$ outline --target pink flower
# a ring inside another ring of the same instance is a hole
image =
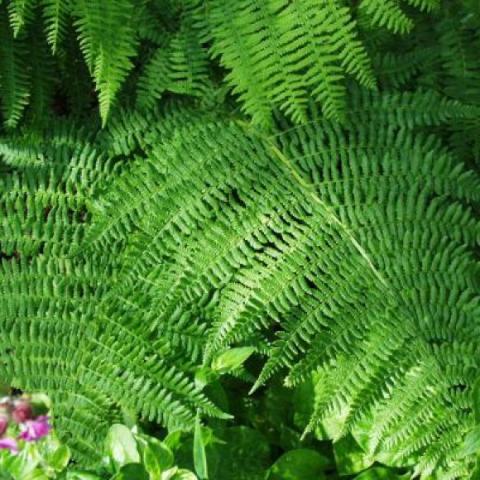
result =
[[[6,449],[10,450],[11,453],[15,455],[18,453],[18,445],[16,440],[12,438],[2,438],[4,439],[0,439],[0,449]]]
[[[8,428],[9,423],[9,419],[7,415],[3,414],[0,414],[0,437],[5,433]]]
[[[12,412],[12,416],[13,420],[17,423],[22,423],[26,421],[31,419],[33,414],[31,404],[27,401],[22,399],[15,402],[14,404],[14,408]]]
[[[46,436],[50,431],[52,427],[49,422],[49,418],[46,416],[41,416],[34,420],[28,420],[22,424],[22,431],[19,436],[19,438],[28,441],[36,441]]]

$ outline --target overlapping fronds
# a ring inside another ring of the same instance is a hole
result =
[[[166,91],[200,98],[206,96],[211,84],[209,76],[207,51],[201,44],[198,30],[194,28],[188,15],[182,23],[180,30],[164,41],[153,53],[138,81],[137,100],[140,108],[150,108],[155,105]]]
[[[353,96],[354,108],[344,127],[320,117],[303,127],[294,127],[265,138],[241,122],[216,120],[207,115],[183,122],[163,119],[145,134],[143,148],[148,156],[133,163],[94,206],[94,225],[88,241],[101,251],[113,243],[120,245],[120,269],[116,288],[112,292],[133,325],[146,325],[160,344],[168,337],[173,347],[195,361],[201,353],[205,364],[231,344],[257,344],[260,338],[273,341],[257,387],[278,371],[289,370],[288,384],[296,384],[318,370],[320,388],[309,430],[334,417],[336,427],[329,432],[335,439],[350,431],[365,439],[365,450],[370,457],[408,463],[414,454],[420,472],[426,479],[431,473],[473,460],[456,457],[459,445],[473,424],[471,386],[478,375],[478,265],[472,252],[478,237],[478,223],[471,208],[479,197],[479,178],[442,147],[434,136],[412,132],[449,118],[464,118],[473,112],[455,101],[443,101],[432,92],[408,95]],[[435,456],[429,445],[443,443],[456,447]],[[392,115],[381,112],[388,105],[396,105]],[[396,404],[413,398],[404,408]],[[430,408],[416,410],[427,401]]]
[[[211,415],[222,416],[221,412],[200,391],[188,376],[187,368],[168,360],[172,355],[165,343],[152,346],[149,341],[149,329],[135,327],[127,316],[107,315],[114,305],[104,306],[115,277],[115,252],[83,255],[83,241],[90,217],[87,207],[88,199],[114,170],[107,158],[95,149],[92,136],[78,131],[75,125],[62,124],[48,135],[19,136],[13,144],[3,143],[3,157],[10,155],[13,170],[3,178],[0,187],[0,225],[2,233],[0,240],[0,320],[2,356],[6,358],[3,369],[3,381],[30,391],[46,391],[55,401],[59,433],[75,448],[78,458],[87,463],[98,461],[98,446],[109,424],[125,409],[176,428],[189,428],[193,423],[197,409]]]
[[[107,425],[123,414],[157,422],[171,429],[190,429],[198,417],[227,418],[203,388],[201,377],[230,346],[252,346],[255,351],[239,374],[256,392],[274,379],[294,388],[307,382],[313,391],[304,433],[335,440],[352,435],[365,462],[407,467],[424,479],[469,478],[478,458],[464,440],[479,430],[472,390],[480,375],[479,222],[480,181],[475,169],[480,163],[480,11],[473,1],[215,0],[14,0],[1,3],[0,35],[0,347],[5,382],[17,388],[48,393],[55,402],[58,433],[69,441],[80,463],[94,463]]]
[[[226,78],[242,101],[244,110],[259,124],[268,125],[271,120],[272,110],[278,108],[296,121],[305,121],[308,98],[311,94],[321,105],[327,117],[341,118],[345,110],[345,90],[344,79],[348,73],[365,86],[374,87],[375,83],[368,56],[357,35],[349,9],[332,0],[325,1],[303,0],[297,2],[279,1],[258,2],[252,1],[233,3],[223,0],[215,0],[207,2],[199,2],[197,15],[205,33],[205,40],[212,40],[212,54],[220,59],[221,64],[230,70]]]
[[[69,42],[76,38],[96,87],[101,118],[104,125],[127,80],[138,81],[139,105],[151,108],[166,91],[197,97],[211,96],[211,71],[217,61],[227,69],[226,80],[245,112],[252,116],[255,123],[271,126],[273,113],[279,109],[296,122],[306,122],[308,102],[311,95],[320,105],[328,118],[343,118],[346,111],[346,80],[351,77],[364,86],[375,89],[376,80],[364,39],[383,27],[394,33],[404,33],[412,30],[415,21],[395,1],[362,0],[357,6],[338,0],[267,1],[191,0],[183,2],[168,2],[128,0],[98,2],[91,0],[10,0],[4,8],[4,37],[5,48],[16,58],[2,61],[6,66],[15,64],[15,70],[1,84],[10,105],[4,108],[5,123],[11,126],[17,122],[28,102],[30,71],[22,66],[22,55],[36,58],[40,26],[52,53],[42,62],[52,78],[45,74],[44,82],[55,83],[55,64],[73,60]],[[436,10],[437,2],[432,0],[403,2],[429,14]],[[138,55],[148,59],[140,76],[133,72]],[[357,27],[356,17],[361,22],[361,28]]]

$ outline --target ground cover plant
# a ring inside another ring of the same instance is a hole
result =
[[[18,392],[48,394],[54,408],[53,424],[58,441],[70,452],[59,468],[41,474],[72,479],[110,478],[275,480],[355,477],[365,480],[379,478],[463,479],[480,477],[480,319],[478,241],[480,138],[480,5],[474,0],[5,0],[0,3],[0,381]],[[121,461],[106,463],[113,428],[130,453]],[[147,442],[155,445],[145,461]]]

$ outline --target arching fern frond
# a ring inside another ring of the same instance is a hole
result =
[[[421,475],[467,467],[473,459],[457,453],[465,436],[473,426],[471,389],[478,372],[478,265],[474,252],[479,226],[472,207],[479,199],[479,179],[433,137],[413,130],[473,113],[469,108],[431,93],[417,93],[353,98],[355,107],[343,126],[310,112],[311,122],[265,136],[234,120],[215,120],[207,114],[197,120],[179,112],[174,120],[163,120],[144,137],[145,158],[138,159],[93,207],[95,223],[89,241],[94,252],[114,243],[119,247],[119,276],[111,293],[135,326],[146,322],[154,339],[175,338],[175,345],[189,356],[201,349],[204,365],[232,344],[256,345],[260,336],[272,343],[257,386],[278,372],[287,372],[289,384],[297,384],[318,370],[321,384],[308,430],[326,423],[334,440],[349,432],[362,441],[366,457],[403,466],[414,458]],[[178,328],[178,318],[192,326],[192,333]],[[392,102],[398,115],[381,113]],[[431,445],[449,445],[439,455]],[[419,409],[423,402],[431,408]]]
[[[36,2],[35,0],[11,0],[8,4],[8,10],[10,23],[13,30],[14,37],[16,38],[22,31],[27,23],[28,23],[33,19]]]
[[[55,400],[59,434],[74,447],[77,459],[86,465],[99,461],[98,446],[110,422],[115,421],[123,408],[176,429],[193,427],[196,412],[219,417],[225,416],[193,382],[189,362],[177,363],[171,351],[171,339],[151,343],[149,325],[137,324],[124,308],[117,309],[109,291],[116,282],[117,256],[113,249],[99,254],[83,251],[84,239],[89,226],[88,200],[114,171],[114,165],[94,146],[95,136],[91,131],[83,133],[74,125],[66,123],[45,132],[21,136],[11,143],[4,141],[3,154],[12,166],[12,171],[0,182],[0,325],[3,341],[0,347],[9,360],[4,367],[4,377],[11,385],[31,391],[45,391]],[[91,421],[95,421],[95,429],[87,428]]]
[[[71,0],[42,0],[43,9],[43,13],[45,24],[47,42],[50,46],[54,55],[57,51],[58,47],[65,35],[67,28],[67,19],[70,12],[71,4]]]
[[[122,84],[133,65],[131,58],[135,55],[136,50],[135,21],[135,3],[130,0],[99,2],[95,0],[76,0],[75,5],[75,13],[77,18],[75,24],[78,30],[81,48],[89,69],[95,80],[96,87],[99,94],[100,113],[104,125],[106,121],[111,107]]]
[[[4,123],[7,127],[12,128],[16,126],[28,102],[30,94],[30,81],[28,73],[28,66],[26,58],[26,47],[23,39],[14,39],[12,31],[5,16],[5,11],[2,7],[1,12],[3,18],[0,21],[0,87],[2,95],[1,102]]]

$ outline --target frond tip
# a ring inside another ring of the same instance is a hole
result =
[[[103,125],[105,124],[114,101],[125,79],[133,66],[131,58],[135,55],[137,45],[135,27],[134,29],[136,11],[134,2],[130,0],[120,0],[101,2],[94,0],[78,0],[75,4],[76,27],[78,31],[80,46],[90,71],[94,78],[99,97],[100,113]]]

